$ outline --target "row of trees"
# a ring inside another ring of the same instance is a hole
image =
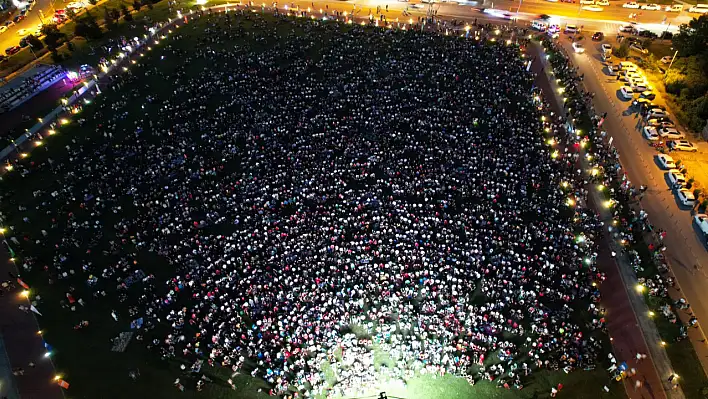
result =
[[[679,116],[689,129],[700,132],[705,127],[708,116],[708,15],[704,15],[694,19],[688,24],[681,25],[679,33],[672,38],[673,49],[678,51],[678,56],[667,74],[665,82],[667,91],[678,107]]]
[[[59,30],[56,24],[44,24],[42,28],[43,41],[32,35],[29,36],[25,39],[33,51],[38,51],[45,47],[50,51],[55,62],[59,62],[63,59],[58,52],[58,48],[65,43],[70,51],[74,51],[74,47],[67,35]],[[74,29],[74,36],[84,38],[89,41],[98,39],[102,37],[104,32],[95,15],[87,11],[84,15],[77,19],[73,10],[67,10],[68,19],[77,20]],[[121,18],[125,21],[129,22],[133,20],[133,16],[126,4],[121,4],[119,8],[113,8],[103,7],[103,22],[107,30],[113,30]],[[135,0],[132,4],[132,9],[137,12],[144,7],[151,9],[159,0]],[[91,4],[95,5],[99,0],[88,0]]]

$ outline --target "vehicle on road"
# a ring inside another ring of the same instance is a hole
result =
[[[597,5],[602,6],[609,6],[610,4],[609,0],[598,0],[594,3]]]
[[[635,30],[635,26],[630,24],[625,24],[627,25],[621,25],[618,29],[619,32],[628,33],[628,32],[630,33],[634,31]]]
[[[17,53],[21,50],[21,47],[19,46],[10,46],[12,47],[8,47],[5,51],[6,55],[9,56],[13,55]]]
[[[595,3],[595,1],[593,0],[580,0],[580,4],[583,5],[594,5]]]
[[[647,4],[641,5],[640,9],[645,10],[661,10],[661,6],[657,5],[659,4],[652,3]]]
[[[693,6],[688,9],[688,12],[693,13],[697,13],[704,14],[708,13],[708,4],[698,4],[694,6]]]
[[[657,156],[657,160],[663,169],[672,169],[676,168],[676,165],[674,160],[671,156],[663,154],[658,154]]]
[[[581,43],[577,42],[573,42],[572,46],[574,50],[576,53],[581,54],[585,52],[585,48],[583,47]]]
[[[687,137],[683,133],[678,131],[677,129],[669,127],[664,127],[666,128],[658,128],[657,131],[660,137],[671,140],[679,140],[684,139]]]
[[[639,9],[640,7],[640,5],[636,2],[628,2],[622,5],[623,8],[635,9]]]
[[[11,27],[11,26],[15,25],[15,22],[11,20],[6,21],[3,25],[4,26],[7,28]]]
[[[697,152],[698,149],[696,145],[686,140],[676,140],[672,141],[667,141],[667,145],[670,149],[678,151],[693,152]]]
[[[580,31],[577,27],[576,25],[569,24],[568,23],[564,29],[564,33],[568,34],[572,34],[577,33]]]
[[[683,4],[674,4],[672,5],[667,5],[664,10],[666,12],[681,12],[683,9]]]
[[[620,95],[624,100],[629,100],[633,99],[634,94],[632,88],[629,86],[623,86],[619,89]]]
[[[587,11],[594,12],[601,12],[605,9],[603,7],[596,5],[585,5],[587,6],[582,6],[582,9]]]
[[[3,25],[1,26],[0,27],[0,34],[3,33],[8,30],[8,27],[4,25]]]
[[[692,207],[696,204],[696,199],[694,195],[690,190],[684,189],[679,189],[676,194],[678,199],[681,204],[687,207],[689,206]]]
[[[601,48],[604,53],[611,52],[612,50],[612,45],[611,45],[607,43],[603,43],[601,46]]]
[[[604,38],[604,33],[602,32],[595,32],[592,36],[592,40],[595,41],[602,41]]]
[[[674,189],[679,188],[686,188],[687,180],[684,174],[677,169],[672,169],[666,174],[670,184],[670,188]]]
[[[698,227],[700,232],[702,233],[702,237],[704,240],[708,240],[708,215],[704,214],[696,214],[693,218],[694,221]]]
[[[27,29],[20,29],[17,31],[17,35],[20,36],[27,36],[25,35],[29,34],[29,30]]]
[[[13,22],[17,23],[25,19],[25,16],[21,14],[19,14],[13,18]]]
[[[656,128],[649,126],[647,126],[643,128],[643,134],[644,138],[650,141],[658,141],[660,138],[657,132],[656,133]]]

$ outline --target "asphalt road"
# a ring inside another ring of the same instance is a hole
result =
[[[708,298],[705,294],[708,290],[708,253],[693,224],[690,210],[680,208],[673,193],[669,189],[665,177],[666,171],[660,169],[655,162],[656,151],[641,135],[638,114],[626,112],[630,105],[629,101],[620,100],[617,94],[618,85],[613,77],[605,75],[599,56],[599,44],[592,45],[588,42],[586,46],[587,50],[585,54],[573,54],[574,61],[584,75],[586,88],[596,93],[594,103],[598,112],[609,112],[603,126],[614,139],[613,144],[618,148],[623,166],[634,186],[645,185],[650,188],[642,201],[643,208],[648,212],[651,223],[667,232],[664,242],[667,248],[666,253],[683,295],[691,305],[693,312],[700,322],[708,323]],[[708,147],[705,143],[699,143],[699,153],[708,153]],[[564,40],[566,49],[571,53],[569,40]],[[704,355],[700,357],[702,362],[707,363]]]
[[[496,1],[480,1],[475,5],[459,5],[455,3],[441,3],[433,5],[440,15],[471,19],[484,16],[478,10],[482,8],[492,8],[510,12],[520,19],[531,20],[542,14],[558,17],[561,22],[582,25],[597,30],[615,30],[619,25],[628,21],[629,14],[635,12],[639,14],[636,21],[649,29],[659,32],[665,30],[667,26],[672,30],[677,29],[679,24],[686,23],[698,14],[678,13],[669,13],[662,11],[631,10],[621,7],[624,2],[614,1],[600,12],[594,12],[581,9],[579,4],[552,2],[541,0],[528,0],[520,2],[509,0],[498,0]],[[63,7],[64,1],[36,0],[36,4],[26,18],[0,35],[0,52],[4,54],[5,49],[18,44],[21,36],[16,33],[21,29],[33,30],[40,22],[40,10],[44,12],[45,20],[51,17],[55,10]],[[390,12],[399,12],[406,7],[416,16],[425,14],[425,9],[413,9],[414,4],[420,4],[419,0],[408,2],[389,0],[342,1],[317,2],[318,6],[330,5],[330,9],[351,9],[355,4],[362,9],[361,15],[368,15],[368,9],[375,11],[377,5],[384,7],[388,4]],[[295,3],[307,4],[307,1],[296,1]],[[185,6],[193,2],[184,1]],[[285,1],[281,4],[290,3],[290,1]],[[661,24],[666,19],[666,24]]]

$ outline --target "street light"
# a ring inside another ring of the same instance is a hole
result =
[[[669,71],[671,68],[678,53],[678,50],[676,50],[666,71],[664,75],[664,80],[665,82]]]

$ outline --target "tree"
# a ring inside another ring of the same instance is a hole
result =
[[[44,43],[50,50],[58,48],[61,43],[65,39],[66,35],[58,30],[56,24],[48,24],[42,26],[42,33],[45,37],[44,38]]]
[[[692,20],[687,24],[681,24],[679,33],[674,35],[672,41],[673,47],[678,50],[680,55],[685,57],[699,54],[708,55],[708,46],[705,45],[708,43],[708,15],[705,14]]]
[[[153,8],[153,4],[151,0],[142,0],[142,3],[147,6],[149,10],[152,10]]]
[[[75,27],[75,32],[74,32],[76,36],[83,37],[89,40],[97,39],[101,37],[103,32],[100,27],[97,23],[95,17],[88,12],[86,15],[78,20]]]
[[[629,54],[629,46],[627,42],[628,41],[623,41],[619,47],[618,48],[614,48],[612,52],[613,54],[614,55],[620,58],[626,58]]]
[[[143,4],[138,0],[135,0],[133,3],[133,8],[136,12],[140,11],[141,8]]]
[[[121,12],[125,21],[132,21],[133,19],[133,17],[129,10],[125,4],[121,4],[120,9],[121,7]]]
[[[29,35],[26,39],[28,44],[32,49],[36,51],[41,49],[44,48],[44,45],[40,39],[33,35]]]

